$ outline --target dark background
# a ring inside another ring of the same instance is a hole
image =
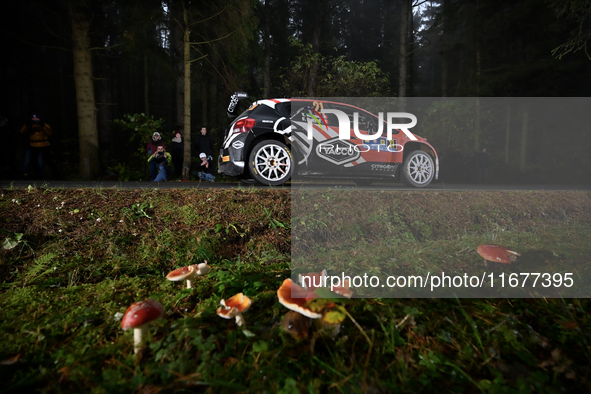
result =
[[[191,121],[194,135],[202,125],[207,125],[217,146],[229,121],[225,114],[230,95],[237,90],[247,91],[252,98],[301,96],[466,97],[587,97],[591,89],[591,61],[584,46],[591,27],[589,7],[580,2],[525,0],[456,0],[412,2],[412,17],[402,12],[405,0],[386,1],[238,0],[224,2],[165,0],[88,1],[92,14],[90,33],[100,148],[101,177],[109,176],[108,168],[132,159],[129,138],[113,121],[128,113],[145,113],[165,120],[162,132],[169,143],[173,126],[180,122],[176,86],[182,76],[176,71],[183,54],[175,44],[179,34],[173,8],[185,6],[190,12],[192,53],[192,100]],[[2,132],[4,147],[2,179],[18,178],[23,154],[18,129],[35,112],[54,129],[53,158],[60,166],[63,177],[76,178],[79,172],[77,116],[73,75],[71,28],[68,1],[22,1],[4,4],[0,29],[0,114],[9,120]],[[435,147],[442,158],[442,178],[450,175],[449,156],[458,148],[464,156],[477,148],[487,147],[491,160],[490,182],[550,182],[589,183],[590,127],[568,131],[568,138],[559,138],[561,130],[536,132],[534,122],[529,122],[526,166],[521,162],[520,109],[515,109],[508,157],[505,152],[505,130],[474,137],[472,129],[456,139],[452,131],[427,137],[446,141]],[[561,162],[575,154],[581,165],[547,166],[548,158],[535,152],[534,140],[554,145],[552,161]],[[400,28],[406,16],[410,22],[406,30]],[[408,71],[401,77],[401,65]]]

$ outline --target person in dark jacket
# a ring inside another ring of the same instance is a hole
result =
[[[46,163],[51,169],[54,176],[59,179],[60,177],[58,168],[51,162],[50,149],[51,145],[50,138],[53,134],[53,132],[49,125],[41,121],[38,115],[33,114],[30,121],[24,124],[19,132],[24,135],[27,140],[25,148],[25,155],[23,167],[23,175],[27,177],[31,163],[37,163],[40,177],[44,178],[44,168]]]
[[[202,127],[200,133],[195,140],[194,144],[197,156],[199,156],[203,153],[209,158],[211,155],[211,160],[213,160],[213,143],[209,135],[207,135],[207,131],[206,127]]]
[[[175,176],[176,177],[182,178],[182,173],[184,157],[184,143],[182,135],[183,126],[177,125],[173,132],[173,136],[171,144],[171,153],[172,157]]]
[[[160,132],[154,132],[150,140],[147,144],[146,149],[149,157],[150,157],[157,152],[157,147],[161,146],[165,149],[167,148],[161,138]],[[150,169],[150,181],[154,181],[158,174],[158,170],[155,161],[149,161]]]

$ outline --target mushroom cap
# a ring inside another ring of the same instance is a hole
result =
[[[500,245],[494,244],[485,244],[477,247],[476,252],[486,260],[494,262],[503,263],[507,264],[512,263],[516,261],[516,257],[521,255],[517,252]]]
[[[154,320],[161,318],[164,314],[164,308],[159,302],[148,299],[146,300],[137,302],[131,305],[126,311],[121,322],[121,326],[123,330],[139,327]]]
[[[297,312],[312,319],[322,318],[322,314],[313,311],[305,305],[309,300],[317,298],[317,296],[313,291],[305,289],[294,283],[289,279],[285,279],[282,285],[277,291],[277,295],[280,303],[289,309]]]
[[[207,260],[203,263],[197,264],[179,268],[169,273],[166,278],[171,281],[179,281],[192,278],[200,275],[204,275],[209,272],[211,268],[207,263]]]
[[[195,265],[191,265],[185,267],[179,268],[175,270],[174,270],[167,275],[166,278],[171,281],[179,281],[187,279],[190,279],[197,274],[196,273]]]
[[[324,270],[320,273],[315,273],[315,272],[303,274],[298,274],[298,285],[305,289],[311,288],[312,289],[324,287],[328,279],[327,278],[326,270]]]
[[[238,293],[232,297],[227,300],[220,300],[221,307],[217,309],[217,313],[220,317],[228,319],[234,318],[238,315],[248,310],[252,303],[251,299],[242,293]]]
[[[320,273],[314,273],[298,274],[298,283],[302,288],[307,289],[309,288],[313,290],[317,288],[326,288],[339,295],[348,298],[352,298],[353,292],[350,288],[350,279],[345,280],[342,286],[338,286],[332,287],[326,270],[324,270]]]
[[[350,280],[347,280],[344,286],[334,287],[332,289],[333,292],[337,294],[347,298],[351,298],[353,294],[353,292],[350,288]]]

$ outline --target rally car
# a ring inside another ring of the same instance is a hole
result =
[[[435,149],[423,138],[415,135],[402,125],[396,124],[400,128],[392,129],[391,116],[373,114],[361,108],[346,103],[313,99],[268,99],[256,101],[237,117],[239,103],[249,97],[245,92],[236,92],[232,97],[228,110],[228,115],[236,118],[227,129],[219,156],[218,171],[222,174],[250,179],[265,185],[281,185],[293,178],[318,176],[351,180],[361,186],[385,179],[399,179],[408,186],[425,187],[438,178],[439,162]],[[412,114],[396,113],[396,115],[414,117]]]

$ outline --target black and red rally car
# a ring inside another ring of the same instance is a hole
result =
[[[228,110],[228,115],[236,118],[227,129],[218,162],[218,172],[227,175],[253,179],[259,183],[269,185],[281,185],[293,178],[318,176],[351,180],[360,185],[366,185],[379,180],[388,179],[400,180],[409,186],[425,187],[438,177],[439,161],[435,149],[423,138],[413,134],[406,128],[393,129],[389,119],[383,114],[375,115],[357,106],[323,99],[267,99],[254,102],[240,115],[236,117],[239,101],[249,98],[246,93],[236,92],[232,97]],[[399,117],[403,115],[414,116],[410,114],[395,113]]]

